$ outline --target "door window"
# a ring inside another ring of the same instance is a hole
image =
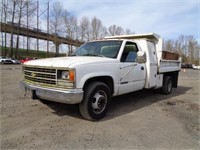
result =
[[[135,62],[137,55],[137,50],[138,52],[137,45],[136,44],[131,42],[127,42],[124,48],[124,50],[121,58],[121,62]]]

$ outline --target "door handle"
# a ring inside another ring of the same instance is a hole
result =
[[[142,65],[141,70],[144,70],[144,67]]]

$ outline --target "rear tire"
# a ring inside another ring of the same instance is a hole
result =
[[[90,120],[97,120],[101,119],[106,115],[111,98],[111,93],[109,87],[105,84],[101,82],[94,82],[87,85],[84,91],[84,96],[82,101],[79,105],[79,108],[80,112],[85,119]]]
[[[169,76],[164,76],[162,90],[162,94],[167,95],[169,95],[171,93],[172,89],[172,78]]]

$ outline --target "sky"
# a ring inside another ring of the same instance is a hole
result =
[[[132,32],[139,33],[147,33],[154,32],[160,35],[165,39],[177,39],[181,35],[193,35],[200,43],[200,0],[65,0],[59,1],[63,4],[63,8],[73,15],[79,19],[84,16],[91,18],[95,16],[101,20],[104,26],[108,27],[114,24],[120,26],[124,29],[129,28]],[[50,0],[50,6],[57,0]]]

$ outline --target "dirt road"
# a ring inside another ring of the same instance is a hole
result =
[[[79,112],[77,105],[67,105],[52,102],[45,104],[38,100],[32,100],[24,96],[19,86],[19,82],[21,78],[21,65],[1,65],[1,81],[0,85],[1,89],[1,115],[0,119],[1,123],[1,149],[83,149],[200,149],[200,128],[199,124],[200,120],[199,115],[200,114],[199,99],[200,71],[196,70],[188,70],[185,72],[180,72],[179,87],[173,90],[172,94],[167,96],[151,91],[144,90],[115,98],[111,101],[111,106],[106,117],[102,120],[95,122],[91,122],[83,119]]]

